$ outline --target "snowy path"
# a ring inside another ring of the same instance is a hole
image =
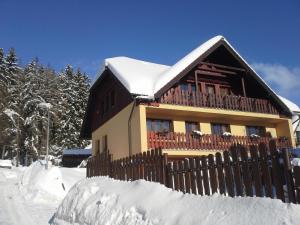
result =
[[[48,195],[40,196],[39,201],[34,201],[31,199],[25,198],[24,193],[20,189],[19,181],[21,183],[21,177],[23,173],[20,168],[14,168],[12,169],[6,169],[0,168],[0,225],[45,225],[49,224],[49,221],[58,207],[60,200],[51,199]],[[64,185],[66,189],[65,194],[72,187],[74,183],[81,179],[85,176],[85,171],[81,169],[73,168],[59,168],[60,173],[62,174]],[[33,189],[36,190],[38,193],[38,189]]]
[[[26,201],[20,193],[18,183],[21,172],[17,169],[10,170],[6,169],[0,169],[0,225],[40,225],[47,224],[56,209],[56,205],[45,205],[32,203],[31,201]]]
[[[1,169],[0,172],[0,224],[10,224],[14,225],[14,224],[18,225],[35,224],[28,212],[27,206],[21,196],[18,189],[18,182],[17,178],[20,173],[16,170],[11,171],[7,169]]]

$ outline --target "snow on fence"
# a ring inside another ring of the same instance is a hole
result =
[[[276,145],[276,141],[271,140],[268,146],[264,143],[247,147],[236,145],[231,146],[228,151],[220,152],[206,156],[194,157],[179,159],[173,159],[166,154],[162,154],[162,149],[157,149],[149,151],[118,160],[112,160],[112,155],[107,152],[102,153],[89,159],[87,166],[87,177],[98,176],[107,176],[121,180],[132,180],[143,179],[154,182],[159,182],[170,188],[187,193],[191,193],[201,195],[210,195],[218,193],[233,197],[236,196],[263,197],[267,197],[280,199],[284,202],[300,203],[300,166],[291,167],[288,149],[278,149]]]

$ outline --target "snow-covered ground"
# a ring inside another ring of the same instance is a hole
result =
[[[23,167],[8,169],[0,168],[0,225],[39,225],[48,224],[63,198],[64,198],[70,188],[79,180],[85,177],[85,169],[71,168],[61,168],[53,166],[50,166],[47,172],[42,162],[36,162],[29,167]]]
[[[98,177],[85,179],[85,169],[73,168],[63,168],[52,166],[46,172],[43,162],[35,162],[32,166],[8,169],[0,168],[0,225],[41,225],[45,224],[60,225],[82,224],[87,225],[103,224],[108,225],[156,225],[160,224],[169,225],[188,225],[203,224],[208,225],[215,224],[234,225],[239,224],[248,225],[253,224],[257,225],[264,224],[284,225],[300,224],[300,206],[292,204],[286,204],[278,200],[263,198],[231,198],[218,195],[208,196],[199,196],[173,191],[157,183],[146,182],[142,180],[131,182],[119,181],[104,177]]]
[[[152,183],[141,180],[132,182],[119,181],[104,177],[97,177],[83,180],[75,185],[64,199],[58,210],[52,220],[53,225],[68,225],[73,224],[96,225],[100,224],[111,225],[121,225],[125,224],[136,225],[156,225],[160,224],[175,225],[191,225],[200,224],[211,225],[215,224],[232,225],[240,224],[247,225],[251,224],[256,225],[264,224],[281,225],[300,224],[300,206],[292,204],[287,204],[283,203],[279,200],[274,200],[266,198],[254,198],[246,197],[231,198],[218,195],[208,196],[199,196],[173,191],[157,183]]]

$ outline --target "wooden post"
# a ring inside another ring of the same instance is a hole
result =
[[[246,92],[245,87],[244,78],[242,75],[241,79],[243,92],[243,96],[246,97]]]
[[[196,70],[195,74],[195,78],[196,92],[198,93],[199,92],[198,79],[198,74]]]

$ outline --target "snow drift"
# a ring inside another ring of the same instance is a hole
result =
[[[279,200],[274,200],[266,198],[256,198],[244,197],[232,198],[218,195],[208,196],[199,196],[173,191],[157,183],[153,183],[142,180],[131,182],[119,181],[104,177],[97,177],[83,180],[76,184],[69,192],[59,207],[52,220],[51,223],[55,225],[82,224],[86,225],[91,224],[96,225],[101,224],[112,225],[127,224],[144,225],[161,224],[174,225],[182,224],[187,225],[204,224],[208,225],[213,224],[241,224],[245,225],[249,224],[300,224],[300,206],[292,204],[287,204],[283,203]]]
[[[48,203],[49,201],[53,201],[59,203],[65,196],[68,192],[71,187],[79,180],[85,177],[85,169],[77,169],[79,168],[72,169],[66,168],[62,168],[55,166],[50,165],[48,170],[45,169],[45,161],[37,161],[23,171],[20,181],[19,185],[21,192],[27,200],[31,200],[37,202],[41,202]]]

